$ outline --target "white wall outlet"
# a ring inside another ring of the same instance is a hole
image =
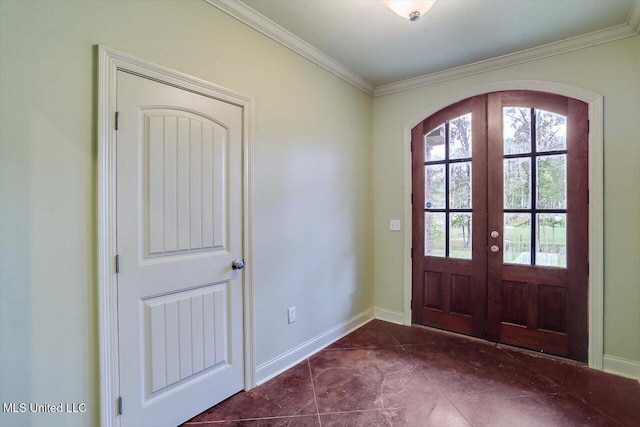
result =
[[[289,324],[294,323],[296,320],[296,310],[295,305],[294,307],[290,307],[287,311],[288,321]]]
[[[390,220],[389,229],[392,231],[400,231],[401,229],[401,221],[396,219],[392,219]]]

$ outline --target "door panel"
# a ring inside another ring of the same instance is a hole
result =
[[[413,278],[412,318],[414,322],[478,336],[484,336],[486,301],[486,251],[484,246],[486,231],[486,186],[473,184],[486,180],[486,153],[481,143],[486,137],[485,96],[480,96],[459,103],[427,119],[412,130],[413,189]]]
[[[422,306],[422,322],[438,327],[456,330],[463,333],[472,334],[472,311],[473,289],[471,285],[473,272],[471,262],[466,260],[460,260],[430,257],[426,257],[425,267],[424,288]]]
[[[587,320],[588,182],[587,172],[588,128],[586,103],[541,92],[512,91],[493,93],[468,99],[445,109],[424,120],[412,131],[413,203],[413,322],[442,328],[583,360],[586,356],[588,336]],[[461,117],[468,117],[472,125],[469,151],[460,136],[459,126]],[[469,242],[470,248],[461,248],[460,241]]]
[[[185,421],[242,389],[244,384],[242,290],[242,275],[231,268],[232,260],[242,258],[241,233],[242,204],[241,199],[242,111],[239,107],[124,72],[118,72],[117,107],[119,111],[119,127],[117,135],[117,247],[120,260],[118,279],[118,311],[120,388],[124,408],[121,422],[123,426],[173,426]]]
[[[497,237],[489,236],[488,244],[498,248],[497,252],[489,252],[489,259],[487,336],[495,340],[583,360],[587,357],[587,270],[588,224],[587,149],[586,104],[559,96],[521,91],[489,94],[488,107],[489,230],[497,232]]]
[[[226,250],[226,219],[224,212],[228,209],[225,191],[225,173],[228,167],[226,155],[228,142],[228,130],[209,118],[177,109],[143,109],[144,139],[144,180],[143,185],[145,196],[145,214],[146,258],[210,250]]]
[[[229,363],[229,347],[225,328],[227,313],[226,307],[228,283],[212,285],[173,295],[150,298],[143,301],[144,325],[143,329],[146,340],[145,360],[147,384],[146,395],[153,395],[163,389],[217,365],[225,365]]]

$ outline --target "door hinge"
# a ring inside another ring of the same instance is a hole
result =
[[[119,128],[119,112],[116,111],[115,114],[115,130],[118,130]]]
[[[115,258],[115,271],[117,275],[120,271],[120,260],[119,255],[116,255]]]
[[[413,201],[413,193],[411,193],[411,204],[415,203]]]
[[[123,403],[121,395],[117,400],[117,413],[118,415],[122,415],[123,413]]]
[[[587,276],[591,275],[590,274],[590,264],[591,263],[587,262]]]
[[[413,258],[413,248],[411,248],[411,258]]]
[[[590,131],[590,120],[587,120],[587,132],[589,135]]]

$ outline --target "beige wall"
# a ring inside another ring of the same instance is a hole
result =
[[[254,236],[255,324],[257,364],[264,363],[373,306],[372,268],[372,99],[355,88],[202,1],[0,1],[0,242],[0,402],[86,402],[90,411],[83,415],[0,415],[0,425],[88,426],[98,424],[97,230],[96,47],[97,43],[209,81],[253,97],[255,110],[254,159]],[[297,323],[287,325],[286,307],[297,306]]]
[[[605,327],[604,336],[605,354],[640,362],[640,250],[640,36],[569,53],[377,98],[374,102],[374,247],[375,305],[396,311],[403,311],[403,234],[388,231],[388,221],[392,218],[403,218],[404,171],[403,156],[403,128],[420,112],[438,105],[439,100],[450,98],[458,92],[466,92],[483,85],[510,80],[536,80],[556,82],[578,87],[603,95],[605,106],[604,116],[605,260]]]

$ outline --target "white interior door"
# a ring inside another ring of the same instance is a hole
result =
[[[121,420],[122,426],[175,426],[242,389],[244,385],[242,271],[232,270],[232,261],[242,258],[242,108],[234,105],[148,79],[119,71],[117,81],[117,107],[119,114],[117,138],[117,248],[119,257],[118,296],[119,376],[123,411]]]

